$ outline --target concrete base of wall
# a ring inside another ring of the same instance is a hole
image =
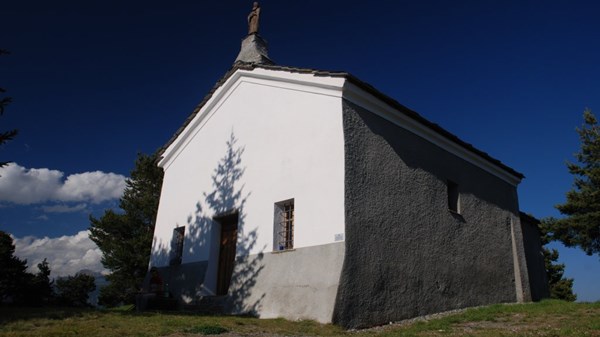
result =
[[[252,314],[262,318],[273,318],[280,317],[293,320],[304,319],[309,319],[324,323],[331,323],[345,251],[345,242],[297,249],[289,251],[253,255],[243,258],[238,258],[229,292],[227,310],[232,313],[239,314]]]
[[[310,319],[325,323],[331,323],[345,251],[345,242],[339,242],[326,245],[303,248],[287,251],[237,257],[234,271],[228,295],[218,299],[225,313],[236,314],[249,314],[263,318]],[[174,297],[178,298],[181,304],[201,307],[209,294],[202,286],[205,280],[208,261],[198,262],[159,268],[160,272]]]
[[[208,265],[208,261],[201,261],[199,262],[187,263],[179,265],[162,267],[158,268],[164,283],[170,293],[183,304],[192,304],[202,297],[206,293],[202,287]]]

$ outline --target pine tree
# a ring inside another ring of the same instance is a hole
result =
[[[14,255],[15,247],[12,237],[6,232],[0,231],[0,303],[5,302],[20,305],[37,306],[50,303],[53,296],[52,282],[49,277],[51,272],[47,260],[45,259],[37,265],[39,271],[35,274],[27,272],[27,261],[20,259]]]
[[[568,247],[580,247],[587,255],[600,254],[600,127],[596,118],[590,109],[585,109],[583,115],[584,123],[582,127],[577,129],[581,143],[581,150],[575,154],[578,163],[567,163],[569,172],[575,176],[573,189],[566,193],[567,202],[555,207],[567,217],[560,219],[548,219],[552,240],[559,240]]]
[[[7,131],[0,132],[0,145],[2,145],[6,142],[13,139],[17,134],[18,131],[15,129]],[[2,97],[0,100],[0,115],[2,115],[7,105],[12,102],[12,97]],[[5,50],[0,49],[0,55],[9,54],[9,52]],[[8,162],[0,162],[0,168],[8,164]],[[0,87],[0,94],[5,94],[6,90]]]
[[[564,273],[565,265],[557,263],[559,256],[559,252],[555,249],[551,249],[546,246],[551,242],[551,237],[549,234],[549,229],[552,222],[552,218],[547,219],[543,219],[539,225],[541,232],[542,249],[544,258],[546,274],[549,286],[550,294],[551,298],[569,301],[575,301],[577,297],[573,292],[574,279],[570,278],[564,278]]]
[[[98,246],[103,253],[102,264],[112,272],[106,277],[110,284],[100,290],[99,304],[113,306],[122,303],[133,303],[136,293],[140,289],[148,267],[150,253],[163,175],[163,170],[156,165],[157,154],[150,156],[139,153],[135,165],[127,182],[127,186],[120,201],[120,207],[123,212],[118,213],[112,210],[108,210],[98,219],[91,217],[90,237]]]
[[[0,303],[7,301],[12,302],[20,302],[24,293],[24,285],[27,284],[28,275],[26,271],[27,267],[27,262],[18,258],[14,255],[15,247],[12,237],[7,233],[3,231],[0,231]]]
[[[51,281],[50,276],[51,271],[48,263],[46,258],[37,265],[38,271],[32,278],[30,289],[30,293],[32,294],[34,304],[46,304],[52,301],[53,295],[53,281]]]
[[[564,271],[565,265],[554,263],[558,260],[559,254],[557,250],[544,247],[543,251],[545,262],[546,274],[548,279],[550,294],[551,298],[569,301],[574,301],[577,299],[577,295],[573,293],[573,287],[574,279],[570,278],[564,278]]]

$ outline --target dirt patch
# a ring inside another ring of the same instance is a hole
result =
[[[405,326],[413,324],[417,322],[424,322],[452,315],[466,311],[468,308],[463,309],[457,309],[449,311],[427,315],[399,321],[394,322],[390,322],[389,324],[363,329],[356,329],[347,331],[351,333],[376,332],[390,330],[398,327]]]

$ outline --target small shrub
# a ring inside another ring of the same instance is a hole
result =
[[[216,335],[228,332],[228,330],[227,329],[217,325],[201,325],[194,327],[184,330],[184,332],[189,333],[199,333],[205,335]]]

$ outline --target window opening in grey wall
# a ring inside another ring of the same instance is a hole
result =
[[[275,222],[274,226],[275,230],[275,239],[274,250],[289,250],[293,249],[294,227],[294,199],[290,199],[282,202],[275,203]]]
[[[460,199],[459,188],[458,184],[448,180],[447,183],[447,188],[448,206],[449,210],[453,212],[460,213]]]
[[[171,246],[171,256],[170,265],[180,265],[182,261],[183,247],[184,243],[185,227],[181,226],[174,229],[173,232],[173,236]]]

